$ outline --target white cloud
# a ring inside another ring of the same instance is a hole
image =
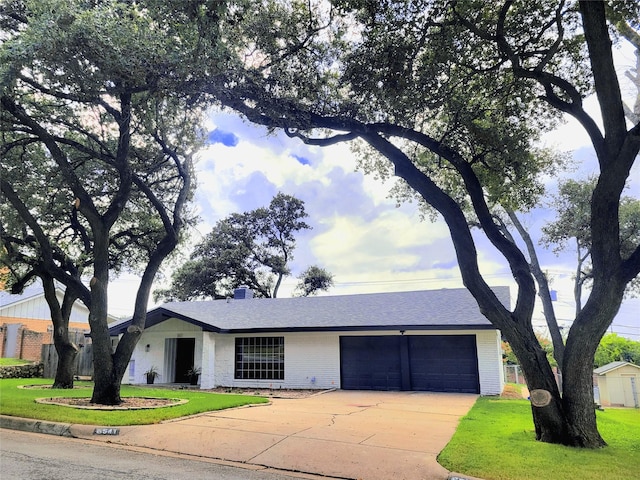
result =
[[[332,270],[350,271],[354,273],[367,272],[377,269],[390,271],[397,270],[409,270],[420,262],[421,256],[413,247],[427,247],[432,241],[429,235],[419,236],[420,225],[415,225],[404,212],[385,210],[371,222],[364,222],[361,218],[348,216],[337,216],[325,221],[328,229],[314,238],[310,245],[317,257]]]

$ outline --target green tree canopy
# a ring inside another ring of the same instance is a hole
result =
[[[316,295],[319,291],[328,291],[333,285],[333,275],[323,268],[314,265],[309,267],[297,277],[299,281],[294,291],[294,295],[303,297]]]
[[[154,291],[155,298],[169,300],[220,299],[232,296],[235,288],[245,285],[252,289],[257,297],[276,298],[283,279],[290,275],[290,265],[296,245],[295,236],[298,232],[312,228],[303,220],[308,216],[304,207],[304,202],[290,195],[278,193],[271,201],[268,207],[263,207],[244,213],[234,213],[218,222],[204,240],[196,245],[189,259],[173,273],[170,289]],[[303,273],[301,281],[304,286],[300,291],[304,296],[312,294],[319,290],[327,290],[332,284],[329,273],[314,265]]]
[[[561,182],[559,186],[559,193],[555,195],[551,204],[557,213],[556,219],[543,227],[543,241],[547,246],[554,245],[554,251],[570,249],[574,251],[577,259],[577,263],[574,281],[574,297],[576,305],[576,315],[580,312],[582,305],[582,296],[583,288],[589,285],[593,277],[591,262],[591,246],[592,242],[590,225],[591,221],[591,200],[596,184],[596,178],[591,178],[585,181],[569,180]],[[623,258],[628,258],[640,243],[640,200],[627,196],[621,196],[619,209],[620,251]],[[626,292],[630,295],[637,295],[640,284],[640,279],[636,277],[627,284]]]
[[[619,361],[623,361],[635,364],[640,366],[640,342],[631,340],[613,333],[605,335],[602,339],[595,354],[594,363],[594,369],[612,362]]]

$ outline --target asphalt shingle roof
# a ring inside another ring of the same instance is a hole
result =
[[[640,369],[640,366],[628,362],[622,361],[615,361],[609,363],[594,370],[594,374],[603,375],[609,372],[617,369],[621,367],[629,365]]]
[[[444,289],[439,290],[296,298],[257,299],[175,302],[167,303],[148,312],[146,327],[152,326],[170,318],[178,318],[201,327],[206,331],[230,333],[281,331],[339,331],[417,329],[435,329],[452,330],[474,328],[490,329],[495,328],[480,312],[476,302],[466,289]],[[503,304],[510,307],[509,287],[493,287],[494,292]],[[131,323],[129,319],[111,324],[110,331],[112,335],[123,333]]]
[[[12,294],[8,291],[0,290],[0,307],[4,307],[24,301],[39,295],[43,295],[43,288],[41,283],[39,280],[24,289],[22,293],[18,294]]]

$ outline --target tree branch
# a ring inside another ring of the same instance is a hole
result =
[[[24,109],[7,96],[2,96],[0,100],[2,107],[14,117],[18,121],[22,124],[29,127],[33,133],[47,148],[69,182],[70,187],[83,206],[83,213],[85,213],[90,221],[97,221],[99,218],[99,214],[93,203],[89,194],[84,188],[62,150],[58,146],[55,138],[50,133],[31,117],[27,113]]]
[[[586,42],[591,60],[591,68],[595,84],[595,88],[603,120],[604,130],[607,141],[613,148],[612,152],[618,150],[624,141],[626,134],[626,125],[623,104],[613,58],[606,17],[604,2],[598,1],[587,1],[581,0],[579,3],[582,16]],[[598,157],[601,164],[609,159]]]

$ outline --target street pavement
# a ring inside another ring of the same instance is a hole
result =
[[[213,461],[163,452],[159,454],[153,450],[107,444],[79,439],[5,429],[0,431],[1,438],[0,459],[0,478],[14,480],[178,480],[299,480],[294,476],[272,471],[266,468],[256,469],[239,468],[225,465],[218,461]]]
[[[118,435],[95,435],[95,426],[51,424],[2,416],[0,427],[48,433],[221,461],[246,468],[265,468],[283,472],[343,479],[381,480],[400,479],[432,479],[439,480],[472,478],[450,472],[437,463],[437,456],[450,440],[462,416],[467,413],[478,395],[426,392],[373,392],[337,390],[301,399],[275,399],[269,404],[212,412],[155,425],[118,427]]]

